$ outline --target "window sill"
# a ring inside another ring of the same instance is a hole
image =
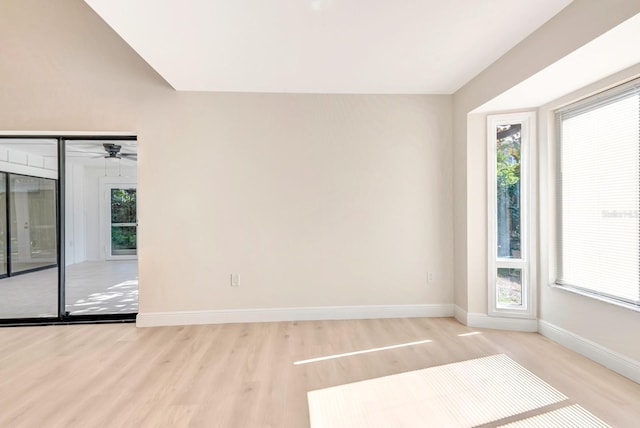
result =
[[[548,284],[551,288],[555,288],[566,291],[600,301],[620,307],[637,312],[640,312],[640,306],[628,303],[604,296],[574,287],[567,285],[562,285],[555,283]]]

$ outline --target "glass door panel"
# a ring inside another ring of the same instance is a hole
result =
[[[65,277],[65,308],[71,317],[89,315],[115,315],[134,314],[138,312],[137,225],[136,193],[137,173],[137,149],[135,141],[115,140],[106,141],[96,140],[66,140],[65,214],[66,218],[65,239],[66,272]]]
[[[0,319],[12,319],[58,317],[57,177],[57,139],[18,139],[0,138]]]

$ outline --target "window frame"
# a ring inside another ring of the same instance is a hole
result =
[[[635,90],[640,92],[640,78],[635,78],[631,80],[603,90],[593,95],[581,99],[553,110],[554,132],[554,149],[556,160],[554,168],[557,177],[555,187],[556,210],[554,214],[555,228],[554,240],[556,246],[555,259],[551,262],[556,264],[549,286],[567,291],[596,300],[608,303],[635,311],[640,312],[640,304],[634,304],[624,299],[613,296],[604,292],[600,292],[567,283],[563,283],[560,279],[560,274],[562,270],[562,248],[559,244],[562,240],[562,229],[563,225],[562,210],[562,135],[562,123],[564,115],[575,116],[607,105],[623,98],[627,92]],[[638,287],[640,288],[640,281]]]
[[[535,175],[536,111],[492,115],[487,115],[487,180],[488,222],[487,249],[488,260],[487,267],[488,315],[513,318],[535,319],[537,311],[536,291],[537,287],[536,275],[535,216]],[[496,128],[501,125],[521,124],[520,157],[520,217],[521,259],[498,258],[497,253],[497,160],[497,137]],[[498,304],[496,288],[498,268],[513,268],[522,270],[522,306],[502,306]]]

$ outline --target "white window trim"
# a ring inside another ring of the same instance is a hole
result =
[[[509,114],[491,115],[487,116],[487,159],[488,245],[488,316],[495,316],[516,318],[535,319],[537,314],[536,247],[535,209],[536,179],[535,167],[536,117],[535,111]],[[497,233],[496,146],[497,140],[495,131],[497,126],[508,124],[522,124],[521,139],[521,237],[522,258],[517,260],[501,258],[497,258]],[[496,272],[498,268],[518,268],[522,270],[523,291],[522,295],[523,303],[522,307],[498,307],[496,296]]]

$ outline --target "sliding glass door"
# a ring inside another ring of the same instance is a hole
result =
[[[137,228],[137,150],[135,137],[55,137],[49,138],[0,136],[0,324],[53,323],[81,321],[133,320],[138,310]]]

